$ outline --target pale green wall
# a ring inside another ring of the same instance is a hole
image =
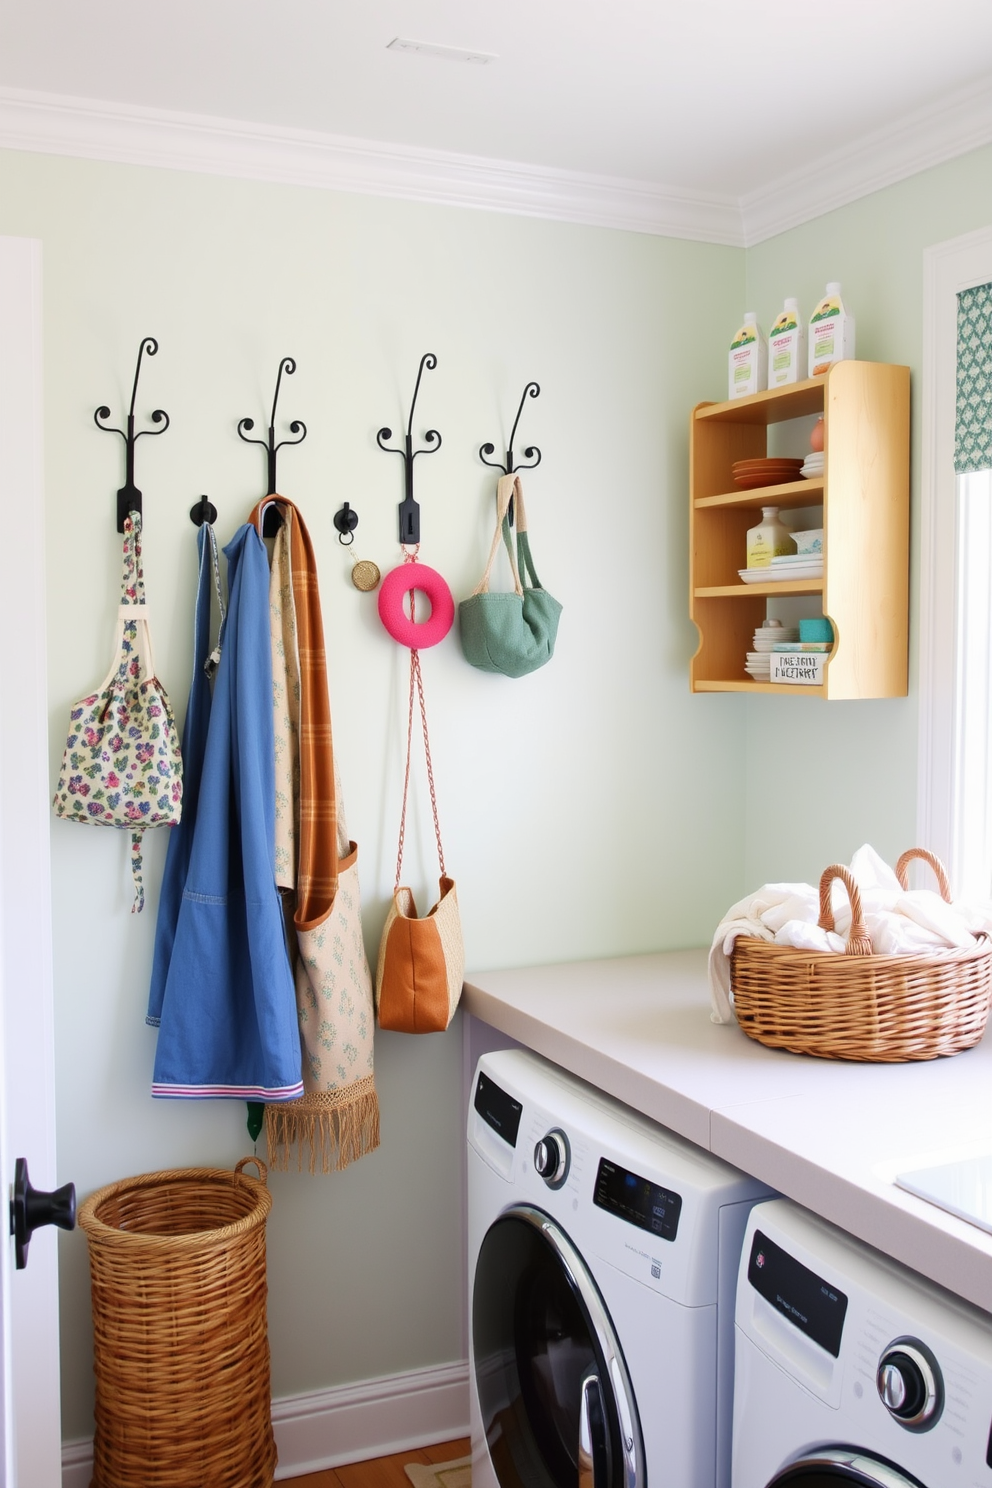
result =
[[[378,426],[402,427],[420,354],[434,350],[440,366],[424,378],[417,420],[441,429],[443,450],[416,463],[426,560],[444,572],[459,598],[477,581],[489,540],[493,483],[474,455],[481,441],[503,439],[526,379],[539,380],[543,394],[526,408],[517,443],[539,442],[545,461],[526,485],[540,577],[564,604],[558,653],[547,669],[514,683],[471,670],[453,636],[423,659],[446,857],[459,883],[469,967],[522,964],[699,944],[742,884],[744,701],[688,695],[686,436],[688,409],[723,386],[726,331],[742,304],[745,256],[737,250],[505,216],[9,152],[0,156],[0,233],[38,237],[44,244],[49,650],[53,781],[70,703],[105,674],[117,599],[119,552],[113,494],[123,475],[119,442],[93,429],[94,407],[125,408],[139,337],[156,334],[162,351],[144,365],[137,414],[165,407],[173,425],[162,439],[139,441],[137,482],[145,494],[147,576],[158,667],[181,715],[188,685],[195,536],[186,511],[202,490],[211,494],[226,539],[264,489],[262,454],[237,441],[236,419],[267,414],[278,357],[293,354],[300,370],[283,384],[282,411],[309,424],[307,443],[282,455],[280,486],[307,515],[320,563],[335,729],[352,835],[359,841],[367,939],[373,951],[392,885],[401,778],[405,659],[379,626],[373,598],[354,591],[330,518],[344,498],[360,512],[357,551],[392,567],[402,467],[373,445]],[[462,1352],[461,1041],[457,1022],[445,1037],[376,1039],[384,1140],[380,1152],[334,1178],[276,1174],[269,1237],[274,1393],[281,1396],[458,1358]],[[163,835],[149,834],[147,913],[131,918],[123,836],[52,823],[60,1182],[72,1177],[81,1193],[133,1172],[189,1164],[231,1165],[247,1148],[241,1104],[153,1102],[148,1094],[155,1035],[143,1023]],[[64,1435],[91,1432],[89,1307],[85,1241],[77,1232],[62,1247]],[[437,874],[421,775],[404,873],[426,909]]]
[[[912,374],[912,516],[910,696],[900,700],[825,703],[820,699],[765,696],[748,700],[746,711],[747,806],[745,836],[745,880],[750,887],[772,880],[814,881],[822,868],[835,861],[847,862],[860,843],[868,841],[890,860],[916,842],[918,701],[916,678],[919,572],[923,255],[925,247],[992,223],[992,148],[985,148],[925,172],[758,245],[747,253],[747,302],[767,328],[787,295],[796,295],[807,315],[829,280],[840,280],[845,298],[856,314],[858,357],[910,366]],[[789,787],[803,786],[801,810]]]

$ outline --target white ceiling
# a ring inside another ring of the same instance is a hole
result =
[[[342,0],[0,0],[0,88],[194,114],[640,181],[677,192],[709,193],[738,202],[838,151],[848,152],[885,127],[967,97],[992,97],[992,0],[681,0]],[[497,54],[482,66],[386,50],[395,36]]]

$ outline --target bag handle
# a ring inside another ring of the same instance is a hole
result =
[[[139,667],[143,666],[146,677],[150,679],[156,676],[145,598],[141,544],[142,515],[139,510],[128,512],[123,528],[121,599],[118,609],[118,655],[99,691],[106,691],[115,674],[123,674],[130,665],[127,636],[128,628],[134,626],[134,645],[137,650]],[[130,833],[130,863],[134,894],[130,913],[140,913],[144,906],[143,861],[143,825],[137,822],[132,825]]]
[[[134,643],[146,676],[150,678],[156,676],[145,595],[141,549],[141,514],[134,510],[125,518],[122,555],[121,599],[118,608],[117,655],[99,691],[105,690],[121,667],[127,664],[128,656],[122,651],[126,628],[132,623],[135,627]]]
[[[514,584],[514,593],[522,598],[523,592],[516,557],[510,536],[508,513],[511,496],[515,501],[518,530],[526,530],[526,521],[523,506],[522,488],[519,475],[501,475],[497,487],[497,510],[496,523],[490,551],[484,574],[472,594],[488,593],[492,569],[501,538],[507,548]]]
[[[411,648],[410,679],[406,757],[394,892],[398,891],[400,884],[405,837],[405,828],[411,761],[414,697],[415,686],[418,693],[430,795],[441,878],[446,877],[431,756],[419,651]]]
[[[255,1154],[251,1154],[240,1159],[235,1165],[234,1172],[237,1176],[242,1176],[244,1167],[249,1163],[254,1163],[258,1170],[260,1180],[262,1184],[267,1186],[267,1174],[268,1170],[264,1161]]]
[[[528,581],[528,587],[539,589],[543,588],[537,574],[530,548],[522,485],[519,475],[515,475],[512,491],[517,536],[516,543],[516,560],[515,571],[518,578],[521,576]],[[501,523],[504,541],[511,556],[511,565],[513,557],[509,521],[507,515]]]
[[[218,545],[214,525],[209,522],[203,522],[199,529],[200,555],[202,563],[206,555],[204,545],[209,548],[209,558],[212,568],[214,591],[216,596],[219,613],[219,621],[217,641],[203,663],[203,670],[211,681],[216,673],[221,658],[226,611],[220,570]],[[209,647],[210,616],[209,612],[210,606],[208,597],[207,614],[205,618],[206,632],[206,643]],[[195,624],[198,632],[201,624],[199,589]],[[197,654],[199,655],[199,634],[197,640]]]
[[[831,886],[834,879],[839,879],[844,885],[849,897],[851,909],[851,922],[846,951],[851,956],[873,955],[872,942],[864,924],[862,903],[858,885],[847,867],[839,864],[834,864],[825,869],[821,877],[819,887],[819,927],[828,932],[836,930],[831,901]]]
[[[895,870],[901,886],[904,890],[908,890],[908,864],[915,859],[920,859],[929,865],[937,878],[939,892],[944,902],[951,903],[951,896],[948,878],[943,863],[935,854],[926,849],[917,847],[906,850],[898,859]]]

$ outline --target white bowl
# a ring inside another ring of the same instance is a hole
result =
[[[793,531],[791,535],[797,546],[798,555],[814,554],[822,554],[823,548],[823,528],[800,531]]]

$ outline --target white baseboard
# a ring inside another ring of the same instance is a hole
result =
[[[93,1452],[92,1439],[80,1439],[64,1442],[62,1448],[62,1488],[89,1488],[93,1465]]]
[[[462,1360],[452,1364],[422,1369],[273,1401],[272,1416],[279,1460],[275,1479],[281,1480],[361,1460],[420,1447],[469,1434],[468,1362]],[[92,1471],[92,1440],[64,1442],[62,1454],[62,1488],[88,1488]]]

